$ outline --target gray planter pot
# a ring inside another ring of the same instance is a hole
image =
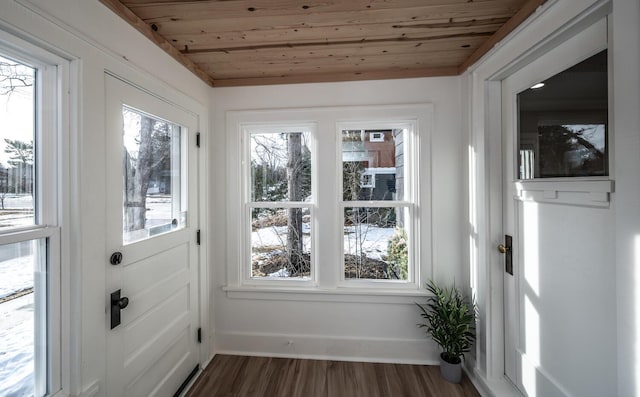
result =
[[[462,377],[461,362],[454,364],[448,362],[444,360],[441,353],[440,358],[440,369],[442,377],[446,380],[451,383],[460,383]]]

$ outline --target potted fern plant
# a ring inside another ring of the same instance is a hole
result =
[[[469,351],[475,340],[475,326],[476,312],[474,303],[467,299],[455,285],[449,288],[442,288],[432,280],[427,283],[426,288],[432,295],[425,305],[417,304],[425,321],[417,325],[425,329],[442,350],[440,357],[440,367],[442,376],[449,382],[456,383],[461,382],[461,363],[465,353]]]

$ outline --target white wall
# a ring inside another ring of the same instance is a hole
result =
[[[436,279],[449,282],[463,278],[458,238],[462,232],[463,193],[460,118],[460,87],[458,78],[421,79],[235,88],[215,88],[213,93],[214,111],[212,122],[215,144],[211,146],[211,189],[213,217],[210,229],[216,231],[211,238],[215,270],[215,335],[217,351],[275,355],[324,357],[357,360],[407,362],[436,362],[438,355],[416,324],[420,319],[414,303],[422,299],[417,297],[330,295],[318,299],[317,294],[296,293],[285,296],[258,292],[241,297],[230,297],[223,289],[227,279],[225,272],[227,261],[235,261],[233,253],[225,252],[227,233],[224,208],[228,208],[225,181],[228,151],[226,143],[232,131],[226,131],[225,112],[230,110],[329,107],[415,103],[432,103],[434,108],[431,148],[432,207],[431,211],[433,256],[423,259]]]
[[[69,137],[72,169],[71,184],[71,214],[74,231],[71,237],[71,278],[72,286],[71,329],[65,328],[71,335],[71,385],[65,385],[73,395],[88,395],[105,396],[107,322],[105,280],[110,250],[105,244],[106,215],[104,198],[107,187],[104,183],[106,160],[104,153],[105,125],[104,114],[105,102],[104,71],[109,70],[164,97],[187,106],[199,115],[204,133],[207,129],[210,88],[97,1],[75,0],[30,0],[12,1],[8,0],[0,2],[0,28],[46,48],[72,62],[71,98],[71,132]]]
[[[482,315],[475,372],[498,395],[510,395],[514,392],[503,382],[504,364],[502,309],[502,260],[494,247],[502,240],[501,207],[495,204],[501,193],[500,136],[500,107],[491,100],[499,96],[499,83],[488,83],[508,75],[556,44],[545,39],[571,25],[585,27],[589,22],[580,20],[592,10],[599,9],[587,19],[593,21],[612,8],[609,49],[613,61],[610,117],[612,130],[609,144],[612,156],[610,174],[616,185],[609,207],[595,208],[538,204],[541,261],[550,266],[540,276],[540,284],[547,300],[540,302],[540,352],[547,375],[555,380],[567,395],[592,396],[608,395],[627,396],[640,395],[640,352],[638,348],[640,311],[638,267],[640,208],[640,181],[637,177],[640,168],[639,97],[639,73],[638,26],[640,14],[636,1],[614,0],[609,4],[604,1],[562,0],[548,2],[527,22],[496,47],[463,78],[469,86],[469,145],[475,153],[469,159],[470,179],[474,182],[468,198],[472,206],[469,216],[474,219],[476,235],[470,234],[476,245],[470,252],[471,272],[478,275],[472,281],[480,302]],[[566,31],[566,37],[576,32]]]

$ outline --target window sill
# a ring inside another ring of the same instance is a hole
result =
[[[272,300],[287,301],[343,302],[352,303],[370,303],[377,304],[381,303],[392,304],[413,304],[419,301],[423,301],[425,297],[429,296],[426,291],[418,289],[405,290],[389,289],[354,289],[339,288],[333,289],[305,288],[260,287],[242,286],[227,286],[223,288],[229,298],[238,299]]]
[[[524,201],[530,201],[563,204],[582,206],[599,207],[609,207],[610,198],[610,194],[614,192],[614,181],[609,179],[605,180],[596,180],[584,178],[575,179],[565,178],[557,178],[559,179],[537,180],[525,180],[516,182],[517,198]]]

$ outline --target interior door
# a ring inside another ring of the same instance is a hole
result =
[[[107,204],[107,247],[112,253],[107,264],[107,309],[108,341],[107,396],[172,396],[198,368],[198,260],[196,239],[198,220],[197,212],[196,155],[195,135],[197,128],[197,116],[112,76],[105,74],[106,98]]]
[[[588,189],[608,181],[606,150],[600,147],[599,140],[606,141],[606,133],[598,138],[599,131],[607,131],[607,97],[606,69],[604,86],[596,87],[596,64],[607,63],[606,46],[606,21],[603,20],[575,36],[502,81],[503,224],[504,240],[498,248],[505,255],[504,292],[505,346],[505,376],[526,396],[608,395],[588,386],[580,374],[573,370],[584,354],[584,362],[595,362],[582,352],[593,347],[593,340],[603,340],[588,322],[592,308],[583,303],[590,298],[589,285],[597,288],[606,258],[607,247],[608,204],[594,200],[598,193]],[[604,99],[600,101],[593,91],[604,91]],[[591,156],[592,152],[606,157]],[[567,92],[578,93],[574,98]],[[547,86],[535,85],[543,81]],[[593,368],[589,373],[599,373]]]

